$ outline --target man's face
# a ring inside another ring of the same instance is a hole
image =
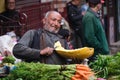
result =
[[[8,9],[12,10],[15,9],[15,0],[8,0],[8,7],[7,5]]]
[[[101,10],[102,8],[102,3],[99,3],[98,6],[98,10]]]
[[[45,24],[44,28],[49,31],[55,33],[57,33],[61,26],[61,24],[62,16],[58,13],[50,13],[47,18],[44,19],[44,24]]]
[[[74,0],[75,3],[78,7],[80,5],[81,1],[82,0]]]

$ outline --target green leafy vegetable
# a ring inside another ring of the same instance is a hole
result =
[[[15,58],[12,56],[8,56],[4,58],[2,62],[5,63],[9,63],[14,64]]]
[[[119,52],[114,55],[99,55],[97,56],[97,60],[95,60],[95,61],[90,63],[90,67],[94,70],[98,78],[99,77],[106,78],[110,80],[120,80],[120,52]]]
[[[36,63],[31,62],[31,63],[22,62],[17,64],[16,65],[17,68],[14,70],[5,78],[3,79],[13,80],[17,80],[15,79],[20,80],[71,80],[71,78],[74,74],[75,72],[75,68],[76,68],[74,64],[72,65],[63,65],[65,66],[61,65],[50,65],[46,64]]]

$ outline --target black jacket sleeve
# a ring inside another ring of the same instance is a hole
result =
[[[76,6],[70,3],[68,3],[67,6],[67,11],[69,22],[70,24],[74,24],[71,26],[74,27],[82,25],[81,24],[83,15],[81,13],[80,9]],[[74,25],[75,26],[73,26],[73,25]]]

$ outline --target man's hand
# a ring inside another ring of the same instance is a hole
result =
[[[47,55],[47,56],[52,54],[54,49],[55,48],[52,48],[48,47],[40,51],[40,54],[43,55]]]

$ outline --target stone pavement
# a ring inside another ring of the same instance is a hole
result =
[[[110,49],[110,54],[117,54],[115,53],[120,52],[120,41],[118,41],[113,43],[112,43],[109,45]]]

